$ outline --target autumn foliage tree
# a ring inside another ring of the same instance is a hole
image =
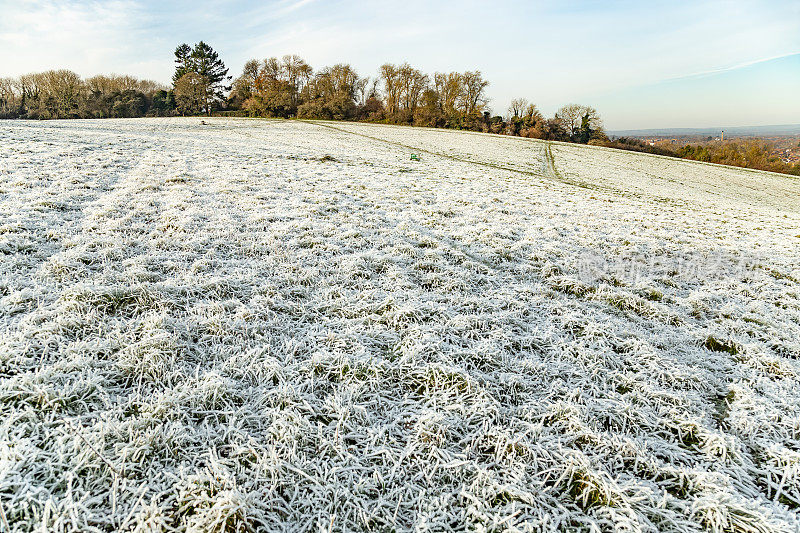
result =
[[[184,115],[193,115],[203,111],[207,103],[207,97],[208,89],[206,79],[202,76],[195,72],[188,71],[179,78],[175,83],[174,89],[175,101],[178,111]]]

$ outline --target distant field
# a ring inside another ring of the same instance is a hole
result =
[[[799,531],[800,517],[800,180],[787,176],[591,147],[461,132],[358,124],[211,119],[145,119],[0,123],[0,531],[114,531],[611,531]]]

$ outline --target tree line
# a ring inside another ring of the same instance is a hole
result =
[[[25,75],[14,78],[0,78],[0,118],[55,119],[84,118],[126,118],[150,116],[169,116],[180,114],[210,113],[214,110],[226,108],[225,97],[230,88],[224,86],[224,81],[229,80],[228,71],[215,50],[202,41],[192,47],[184,44],[175,49],[176,68],[171,87],[149,80],[141,80],[131,76],[99,75],[84,80],[76,73],[63,69]]]
[[[783,173],[796,175],[800,176],[800,164],[788,164],[774,154],[774,146],[769,142],[759,139],[741,139],[743,140],[714,141],[696,145],[684,145],[677,150],[675,156],[695,160]]]
[[[218,102],[230,112],[247,116],[364,121],[432,127],[464,129],[537,138],[587,143],[593,139],[606,139],[599,114],[593,107],[572,104],[562,107],[552,118],[546,119],[535,105],[522,98],[513,100],[506,116],[491,115],[485,91],[489,85],[480,70],[461,72],[438,72],[427,74],[407,63],[382,65],[375,77],[361,77],[350,64],[341,63],[316,71],[303,59],[295,55],[286,55],[281,58],[273,57],[262,60],[251,59],[246,63],[240,76],[234,80],[227,100]]]
[[[174,107],[170,90],[158,82],[138,79],[132,76],[100,75],[84,79],[74,72],[62,69],[24,75],[16,78],[0,78],[0,118],[56,119],[79,118],[119,118],[140,117],[148,115],[169,115]]]

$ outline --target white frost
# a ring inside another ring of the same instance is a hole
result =
[[[571,145],[460,132],[352,124],[218,119],[148,119],[0,123],[0,528],[15,531],[322,531],[453,530],[798,531],[800,494],[800,180],[786,176]]]

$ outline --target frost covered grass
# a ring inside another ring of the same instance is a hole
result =
[[[800,181],[791,177],[599,149],[467,133],[352,124],[212,119],[151,119],[0,124],[0,530],[23,531],[552,531],[798,531],[800,524]]]

